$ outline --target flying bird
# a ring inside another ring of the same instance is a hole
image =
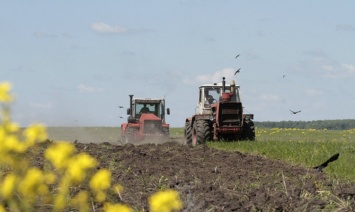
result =
[[[293,114],[296,114],[300,112],[301,112],[301,110],[297,111],[293,111],[291,110],[289,111]]]
[[[327,167],[328,165],[328,163],[335,161],[338,159],[340,154],[338,153],[336,154],[331,157],[325,162],[318,166],[314,167],[313,168],[320,172],[322,172],[323,168]]]
[[[237,70],[236,71],[234,74],[235,75],[240,72],[240,69],[242,68],[240,68]]]
[[[283,75],[283,77],[284,79],[286,75]]]
[[[119,116],[119,118],[124,118],[121,116]]]
[[[122,106],[117,106],[117,107],[121,108],[125,108]]]
[[[235,59],[239,57],[240,55],[239,53],[235,58]]]

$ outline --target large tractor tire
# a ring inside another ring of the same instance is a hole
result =
[[[137,130],[136,128],[128,127],[126,129],[126,133],[124,137],[125,139],[125,143],[128,144],[126,143],[131,143],[135,141],[135,134]]]
[[[212,139],[212,128],[210,122],[206,120],[197,120],[194,124],[193,128],[192,139],[192,146],[205,143],[207,141],[213,140]]]
[[[243,140],[247,140],[254,141],[255,139],[255,130],[253,121],[248,121],[250,122],[244,122],[243,125],[242,133],[241,138]]]
[[[184,134],[185,140],[185,145],[192,146],[192,127],[190,122],[185,122]]]

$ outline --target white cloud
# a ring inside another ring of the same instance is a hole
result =
[[[84,85],[85,84],[81,84],[77,86],[77,91],[81,93],[87,93],[100,92],[103,90],[101,89],[92,87]]]
[[[334,67],[331,65],[321,65],[321,69],[323,69],[325,71],[334,71]]]
[[[340,78],[355,77],[355,67],[354,65],[341,63],[342,64],[336,64],[332,66],[330,65],[325,65],[321,67],[325,74],[324,76],[328,78]]]
[[[345,71],[346,72],[351,74],[355,74],[355,66],[350,64],[340,64],[341,66]]]
[[[304,52],[308,55],[310,55],[310,57],[300,63],[299,64],[299,65],[294,69],[298,71],[311,73],[328,78],[338,78],[355,77],[355,66],[351,64],[341,63],[337,61],[330,59],[326,53],[322,50],[318,49],[312,51]]]
[[[225,68],[223,69],[215,72],[211,74],[205,74],[199,75],[192,79],[184,79],[183,82],[187,84],[198,84],[217,83],[222,82],[222,77],[226,77],[226,81],[228,81],[232,79],[236,70],[232,68]]]
[[[142,33],[146,33],[155,32],[155,30],[154,29],[146,28],[135,29],[122,26],[115,25],[115,26],[107,24],[108,23],[99,22],[95,22],[90,25],[90,28],[94,31],[101,34],[124,34],[128,33],[133,34]]]
[[[101,22],[97,23],[92,23],[90,27],[92,30],[98,33],[105,34],[119,34],[128,32],[128,29],[126,27],[118,26],[112,26],[108,24]]]

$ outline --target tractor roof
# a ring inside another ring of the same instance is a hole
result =
[[[205,87],[222,87],[222,83],[214,83],[212,84],[205,84],[200,86],[200,88]],[[231,85],[226,83],[225,86],[227,87],[231,87],[229,86]],[[239,85],[235,85],[235,87],[239,88]]]
[[[150,98],[134,98],[133,101],[137,103],[158,103],[162,101],[163,100],[165,99],[163,98],[164,99]]]

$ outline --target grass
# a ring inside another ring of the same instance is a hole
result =
[[[274,128],[272,129],[256,129],[256,141],[254,142],[247,141],[235,142],[210,142],[208,145],[213,148],[254,154],[263,155],[269,158],[279,159],[292,163],[290,164],[300,165],[306,167],[313,167],[319,165],[324,162],[336,153],[340,153],[340,156],[338,160],[329,164],[323,171],[331,176],[336,177],[334,178],[349,180],[355,182],[355,169],[352,167],[355,162],[355,129],[337,131],[333,130],[329,131],[325,130],[303,129],[286,129]]]
[[[170,128],[170,134],[172,137],[176,137],[177,135],[177,137],[184,136],[184,128]]]
[[[77,140],[80,142],[86,143],[95,142],[104,142],[117,143],[120,137],[120,127],[48,127],[47,131],[48,133],[49,139],[52,140],[59,141],[57,140],[72,141]]]

